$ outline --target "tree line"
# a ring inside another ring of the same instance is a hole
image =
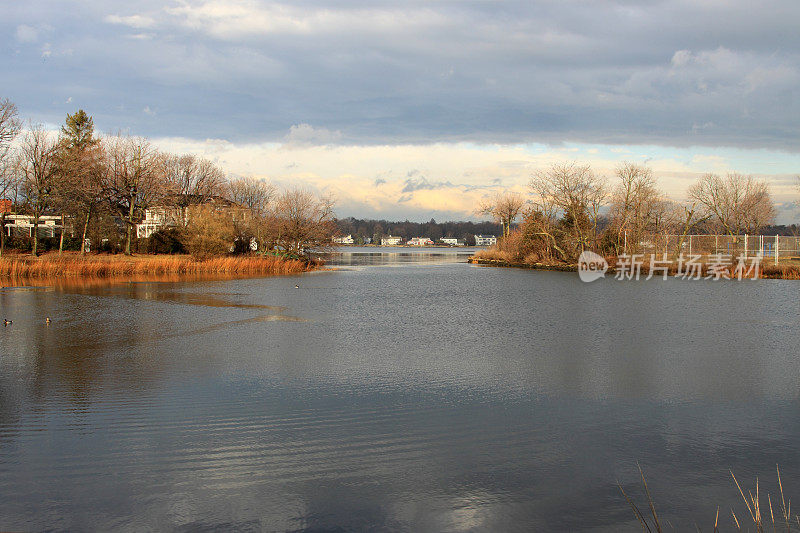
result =
[[[434,218],[427,222],[395,221],[368,219],[360,219],[349,217],[335,221],[338,233],[342,235],[352,235],[356,244],[364,244],[369,239],[374,243],[379,243],[381,238],[389,235],[401,237],[406,240],[416,237],[427,237],[436,242],[442,237],[455,238],[463,241],[468,245],[474,245],[474,235],[486,234],[497,235],[500,231],[500,225],[491,221],[481,222],[459,221],[437,222]]]
[[[685,201],[671,200],[660,188],[651,170],[647,166],[626,162],[618,166],[611,181],[597,174],[589,166],[572,162],[555,164],[548,169],[536,173],[529,181],[529,196],[511,192],[499,193],[478,207],[478,212],[490,215],[502,225],[504,237],[498,248],[512,260],[531,262],[550,261],[575,262],[583,251],[590,250],[606,255],[635,254],[654,247],[655,242],[672,242],[670,253],[676,255],[682,250],[689,235],[705,233],[727,235],[736,243],[741,235],[758,233],[773,224],[776,216],[776,208],[766,181],[734,172],[723,175],[711,173],[702,176],[690,187]],[[522,218],[518,228],[511,232],[512,225],[518,218]]]
[[[210,160],[190,154],[172,154],[157,149],[145,138],[119,134],[100,137],[96,135],[92,118],[82,110],[68,116],[58,135],[46,131],[42,125],[31,124],[23,129],[16,106],[7,99],[0,101],[0,200],[10,199],[15,213],[31,215],[34,228],[27,244],[35,256],[39,251],[39,226],[41,217],[47,214],[60,215],[80,231],[79,248],[84,254],[86,238],[130,254],[142,245],[136,234],[137,224],[141,223],[148,208],[157,208],[174,223],[171,228],[159,231],[144,243],[152,251],[160,244],[174,251],[186,251],[203,256],[256,249],[299,256],[309,249],[327,246],[334,229],[333,199],[298,188],[278,190],[269,182],[249,177],[228,177],[220,167]],[[6,246],[7,209],[0,209],[0,255]],[[64,250],[66,233],[62,230],[57,247]]]

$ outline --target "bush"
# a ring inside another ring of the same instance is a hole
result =
[[[198,259],[205,259],[209,257],[229,254],[236,238],[234,225],[231,216],[210,206],[198,206],[192,212],[186,232],[185,247],[192,256]]]
[[[174,228],[167,228],[155,232],[146,240],[145,249],[147,254],[182,254],[186,253],[186,248],[184,244],[186,237],[181,230]]]

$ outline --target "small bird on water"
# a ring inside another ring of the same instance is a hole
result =
[[[49,325],[51,322],[51,321],[50,317],[46,317],[45,321],[47,322],[45,323]]]
[[[296,284],[294,288],[299,289],[299,285]]]
[[[5,326],[11,325],[12,323],[12,321],[7,319],[4,319],[3,324]]]

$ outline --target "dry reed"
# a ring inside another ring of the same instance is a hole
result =
[[[316,265],[297,260],[290,260],[274,257],[248,256],[226,257],[217,257],[205,260],[196,260],[188,256],[109,256],[50,255],[41,257],[15,256],[0,258],[0,278],[22,279],[29,278],[97,277],[102,278],[174,274],[187,275],[212,274],[237,275],[281,275],[299,273],[313,269]]]
[[[776,496],[780,496],[780,500],[776,500],[777,514],[774,510],[771,494],[767,493],[767,503],[770,515],[762,514],[760,489],[758,479],[756,479],[755,492],[748,490],[746,494],[732,471],[730,473],[740,496],[746,507],[748,513],[742,516],[750,516],[755,531],[762,533],[767,529],[774,531],[783,530],[789,532],[793,531],[795,521],[800,528],[800,515],[791,515],[791,501],[785,497],[779,468],[776,464],[778,488]],[[656,512],[654,501],[649,490],[641,467],[637,463],[650,511],[650,515],[643,513],[631,498],[625,492],[622,485],[618,483],[619,489],[634,513],[643,531],[662,531],[662,524]],[[733,509],[731,509],[732,524],[737,530],[741,530],[745,524],[739,520]],[[717,507],[713,529],[715,533],[719,531],[719,507]]]

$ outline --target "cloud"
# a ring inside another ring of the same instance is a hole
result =
[[[791,0],[772,0],[756,13],[745,0],[699,3],[628,0],[588,3],[572,0],[558,3],[512,0],[502,3],[409,1],[401,7],[350,0],[334,3],[311,0],[296,3],[260,0],[182,0],[167,6],[155,0],[131,3],[91,0],[68,7],[50,0],[46,13],[24,4],[10,14],[9,29],[15,43],[43,40],[39,25],[47,25],[52,57],[60,50],[74,49],[74,59],[57,73],[38,62],[0,60],[19,74],[5,91],[25,96],[27,105],[45,110],[60,85],[92,86],[95,107],[110,109],[124,101],[128,110],[142,109],[142,98],[158,99],[160,108],[170,110],[170,121],[141,123],[140,134],[218,136],[247,140],[282,141],[291,126],[322,125],[335,137],[303,139],[304,131],[293,133],[299,143],[401,144],[469,141],[483,143],[565,142],[756,147],[800,151],[797,88],[800,83],[800,38],[792,21],[800,19],[800,4]],[[108,129],[140,126],[134,113],[122,113]],[[119,32],[119,25],[137,31]]]
[[[15,34],[17,41],[21,43],[33,43],[37,41],[39,37],[39,33],[37,29],[31,26],[24,24],[20,24],[22,25],[17,26]]]
[[[347,216],[425,220],[479,219],[474,210],[482,199],[496,192],[507,190],[530,194],[527,186],[533,172],[546,169],[554,163],[575,160],[591,164],[594,171],[610,178],[618,164],[624,160],[643,161],[630,155],[630,147],[621,147],[623,154],[615,154],[607,147],[578,145],[568,152],[541,145],[508,146],[455,143],[429,145],[369,146],[342,145],[297,147],[289,151],[278,143],[233,143],[218,139],[199,140],[155,139],[156,145],[165,150],[180,153],[188,152],[215,158],[231,174],[261,177],[283,185],[295,184],[334,194],[337,198],[337,215]],[[773,193],[778,201],[790,203],[797,195],[791,170],[794,160],[789,155],[775,152],[728,152],[723,155],[696,149],[664,149],[649,146],[645,157],[653,158],[649,164],[663,189],[673,199],[683,198],[689,186],[702,174],[708,172],[726,172],[725,167],[752,174],[760,165],[736,165],[741,160],[753,160],[756,154],[768,161],[774,173],[759,175],[773,184]],[[518,162],[509,166],[508,161]]]
[[[137,14],[137,15],[124,16],[114,15],[107,15],[103,20],[108,23],[122,25],[137,29],[147,29],[155,26],[155,20],[151,17]]]
[[[423,175],[418,178],[410,177],[404,181],[404,185],[401,192],[406,193],[418,191],[428,191],[446,188],[452,188],[453,184],[448,181],[443,181],[432,183],[427,180]],[[417,175],[419,171],[413,171],[410,175]]]
[[[339,140],[342,136],[341,131],[333,131],[323,128],[317,128],[305,123],[291,126],[288,133],[285,138],[285,145],[288,147],[299,147],[331,144]]]

